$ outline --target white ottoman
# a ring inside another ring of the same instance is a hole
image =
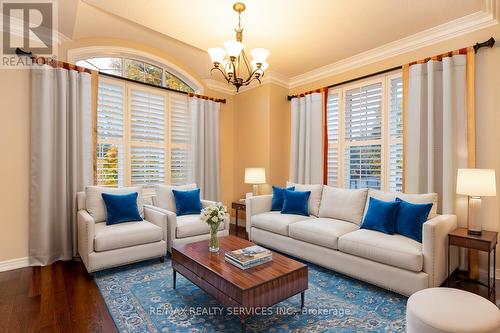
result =
[[[406,319],[407,333],[500,333],[500,311],[495,304],[482,297],[475,294],[457,289],[449,288],[428,288],[415,293],[408,299],[407,306]]]

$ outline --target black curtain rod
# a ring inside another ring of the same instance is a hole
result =
[[[199,98],[212,100],[215,102],[226,104],[226,99],[219,99],[197,94],[191,92],[187,92],[174,89],[166,87],[160,86],[145,82],[138,81],[124,77],[119,76],[103,72],[98,70],[99,75],[100,75],[115,79],[122,80],[129,82],[147,86],[151,87],[165,90],[182,94],[194,96]],[[16,48],[16,54],[19,56],[24,56],[32,58],[36,58],[32,52],[26,52],[20,48]],[[75,65],[70,65],[73,66]]]
[[[288,101],[291,101],[292,99],[304,94],[321,90],[322,89],[329,89],[338,86],[354,82],[355,81],[361,80],[375,76],[387,73],[392,71],[401,69],[403,66],[398,66],[391,68],[380,71],[359,77],[330,85],[324,88],[317,89],[312,91],[300,94],[287,96]],[[492,48],[495,43],[495,39],[492,37],[486,41],[480,43],[476,43],[473,47],[476,54],[481,47],[487,47]]]
[[[147,86],[164,90],[177,93],[188,95],[192,94],[191,95],[205,99],[208,99],[225,104],[226,103],[226,99],[218,99],[196,94],[191,92],[187,92],[174,89],[168,87],[160,86],[145,82],[138,81],[128,78],[111,74],[99,71],[99,75],[100,75],[115,79],[122,80],[129,82]]]

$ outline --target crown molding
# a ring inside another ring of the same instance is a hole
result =
[[[0,272],[2,272],[17,269],[26,267],[30,266],[30,261],[29,257],[20,257],[22,258],[17,258],[9,260],[1,261],[0,262]]]
[[[213,79],[204,79],[203,82],[206,88],[215,91],[230,95],[235,95],[236,93],[233,86],[231,86],[228,84],[224,82]]]
[[[484,11],[479,11],[474,13],[417,33],[358,54],[290,78],[289,87],[291,89],[310,83],[344,72],[370,64],[409,52],[416,49],[432,45],[443,41],[498,24],[498,3],[500,0],[485,0],[483,4]]]
[[[284,75],[277,72],[272,71],[268,71],[265,75],[261,80],[263,84],[267,83],[271,83],[288,89],[290,84],[290,81],[288,77]]]

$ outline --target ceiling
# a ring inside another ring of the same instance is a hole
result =
[[[484,0],[306,0],[246,0],[247,9],[242,16],[242,25],[244,29],[244,43],[247,48],[264,47],[272,51],[269,59],[270,69],[289,78],[329,64],[450,21],[482,10]],[[222,46],[223,41],[234,38],[234,29],[237,23],[237,14],[231,9],[235,0],[126,0],[81,0],[74,28],[70,35],[74,38],[88,37],[141,38],[140,30],[149,32],[146,38],[163,41],[157,45],[172,44],[173,52],[182,59],[192,57],[194,70],[203,78],[208,77],[209,56],[204,50],[213,46]]]

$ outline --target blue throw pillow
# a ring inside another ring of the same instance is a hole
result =
[[[396,221],[395,232],[402,235],[415,240],[421,243],[422,241],[422,233],[423,225],[427,220],[429,214],[433,204],[432,203],[424,204],[415,204],[407,202],[399,198],[396,198],[396,201],[400,202],[400,205]]]
[[[369,202],[368,210],[363,221],[361,228],[364,229],[374,230],[388,234],[394,234],[395,230],[395,226],[400,202],[396,201],[389,202],[383,201],[370,197]]]
[[[107,213],[107,217],[106,224],[111,225],[125,222],[138,221],[142,221],[139,210],[137,205],[137,201],[138,193],[136,192],[126,194],[115,194],[103,193],[101,194],[106,206]]]
[[[187,215],[194,214],[200,214],[201,212],[202,206],[200,198],[200,188],[197,189],[184,191],[176,190],[172,190],[175,199],[176,207],[176,212],[177,216]]]
[[[284,195],[283,191],[286,189],[291,191],[295,191],[295,187],[282,188],[276,186],[272,186],[273,191],[272,206],[271,211],[281,211],[283,207]]]
[[[311,191],[295,191],[284,189],[283,192],[283,207],[281,211],[282,214],[291,214],[309,216],[308,202]]]

